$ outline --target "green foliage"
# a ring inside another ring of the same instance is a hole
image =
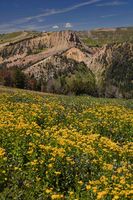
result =
[[[87,37],[89,38],[84,38],[83,41],[86,45],[94,47],[98,47],[102,45],[101,44],[99,41],[95,40],[92,38],[91,38]]]
[[[76,67],[71,71],[65,71],[58,75],[56,75],[56,78],[52,80],[48,83],[48,87],[49,86],[47,91],[49,92],[67,94],[74,94],[78,95],[83,94],[96,95],[96,91],[95,78],[92,72],[82,63],[77,64],[76,62]]]
[[[26,78],[24,74],[20,69],[16,68],[14,71],[14,76],[13,76],[15,87],[20,88],[22,88],[22,90],[25,86],[25,80]]]
[[[18,68],[14,68],[10,70],[11,69],[1,68],[0,71],[0,80],[2,85],[13,87],[21,88],[25,88],[26,84],[26,78],[25,74],[21,71],[22,70]]]

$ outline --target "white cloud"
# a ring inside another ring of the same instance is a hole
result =
[[[44,19],[39,18],[36,20],[40,23],[44,21]]]
[[[65,28],[72,28],[73,27],[71,23],[66,23],[65,26]]]
[[[51,28],[56,29],[60,28],[58,27],[60,26],[55,25]]]
[[[100,7],[109,6],[118,6],[127,4],[127,2],[121,1],[114,1],[110,2],[102,3],[95,5]]]
[[[110,15],[104,15],[100,17],[102,18],[108,18],[118,16],[117,14],[108,14]]]

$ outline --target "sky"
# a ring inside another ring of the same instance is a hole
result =
[[[125,27],[133,25],[133,0],[0,0],[0,33],[4,33],[17,31],[22,30],[50,31],[56,31],[69,29],[74,30],[88,30],[98,28]]]

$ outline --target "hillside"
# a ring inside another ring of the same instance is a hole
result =
[[[23,88],[39,90],[48,92],[68,94],[88,94],[93,96],[106,97],[129,98],[133,98],[133,36],[133,28],[129,27],[130,28],[99,29],[83,32],[68,31],[52,32],[39,33],[33,32],[14,33],[9,36],[3,36],[8,39],[10,37],[10,42],[1,44],[0,49],[0,83],[9,86],[18,86]],[[19,78],[17,80],[17,74],[19,74]],[[21,84],[19,79],[23,79]]]
[[[127,200],[132,198],[132,160],[133,148],[132,144],[133,122],[133,100],[102,99],[92,98],[88,96],[72,97],[58,95],[54,95],[14,89],[0,87],[0,139],[1,143],[0,150],[0,199],[41,200],[41,199],[52,200],[58,199],[61,200],[72,200],[76,199],[83,200],[99,200],[118,199]]]
[[[41,33],[33,31],[18,31],[20,32],[15,32],[4,34],[0,34],[0,47],[8,45],[12,43],[13,41],[13,43],[18,42],[22,40],[26,39],[30,38],[29,39],[40,35]]]
[[[133,27],[124,27],[122,28],[102,28],[96,29],[89,31],[85,31],[77,32],[78,35],[85,44],[89,46],[101,46],[105,44],[118,43],[129,42],[133,42]]]

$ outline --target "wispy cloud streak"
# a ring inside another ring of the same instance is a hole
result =
[[[24,22],[24,23],[32,20],[37,19],[41,17],[45,17],[58,14],[66,13],[77,9],[81,7],[83,7],[89,5],[91,5],[102,1],[104,0],[92,0],[78,4],[75,5],[67,8],[59,9],[55,10],[57,9],[50,9],[43,13],[33,16],[27,17],[23,19],[16,21],[16,23],[20,23]]]
[[[85,6],[94,4],[104,1],[102,0],[89,0],[91,1],[87,1],[82,3],[77,4],[67,8],[57,9],[48,9],[44,11],[46,12],[37,15],[26,17],[21,19],[15,20],[7,24],[2,24],[0,25],[0,29],[1,31],[4,30],[11,28],[13,28],[15,26],[20,25],[22,24],[31,22],[37,20],[37,22],[40,18],[42,19],[44,17],[60,14],[69,12]]]
[[[114,17],[119,15],[117,14],[107,14],[109,15],[104,15],[100,17],[102,18],[109,18]]]
[[[97,6],[101,7],[108,6],[119,6],[124,5],[129,3],[122,1],[111,1],[113,2],[100,3],[95,6]]]

